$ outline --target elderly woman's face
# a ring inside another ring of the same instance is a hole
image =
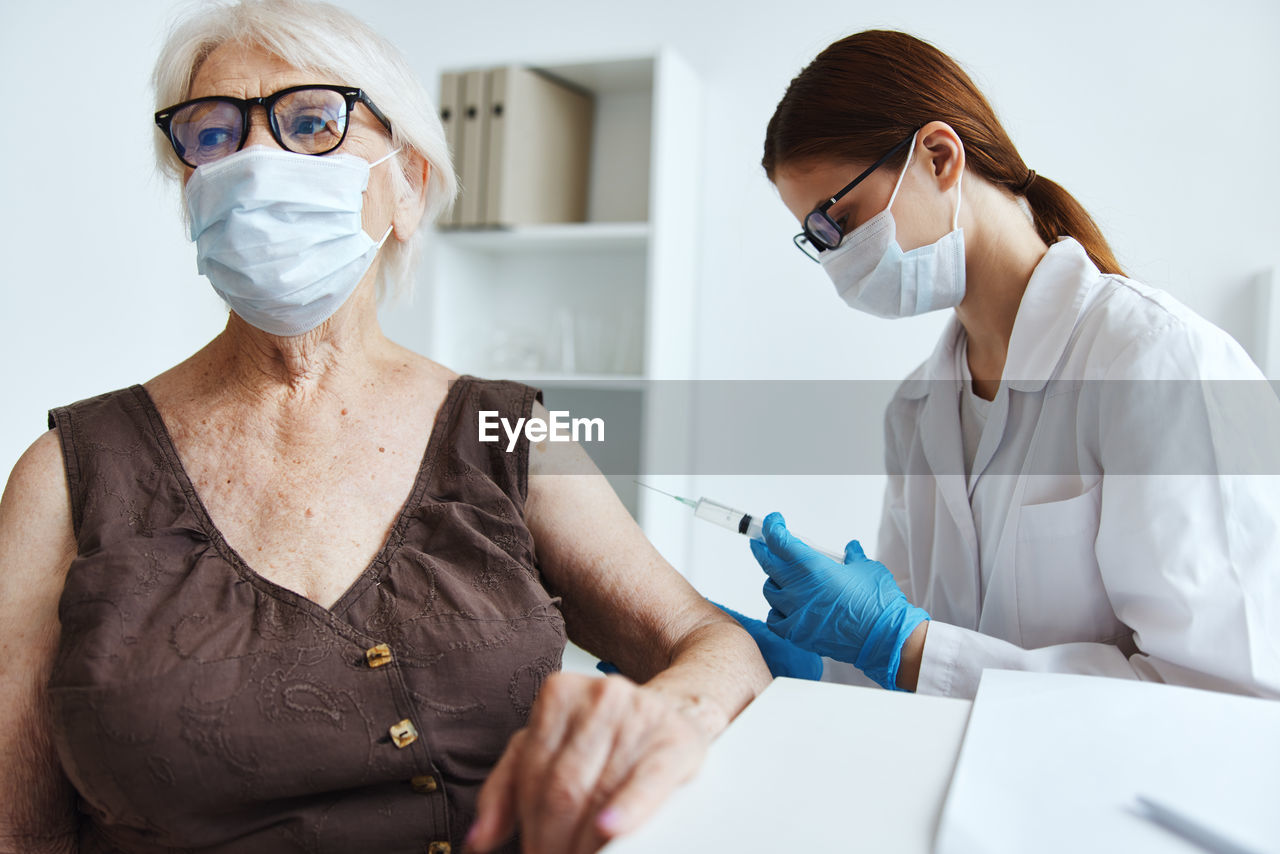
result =
[[[263,97],[292,86],[315,83],[360,86],[360,81],[320,79],[317,74],[298,70],[278,58],[259,49],[235,43],[225,43],[214,50],[200,66],[193,81],[189,98],[223,95],[241,98]],[[395,204],[395,195],[390,170],[397,167],[392,159],[372,170],[364,197],[362,221],[365,230],[375,242],[380,239],[391,223]],[[351,115],[345,139],[336,152],[351,155],[373,162],[391,152],[391,136],[364,105],[357,103]],[[259,145],[277,149],[281,148],[271,134],[265,109],[254,107],[244,147]],[[195,170],[185,167],[185,179],[189,179]]]

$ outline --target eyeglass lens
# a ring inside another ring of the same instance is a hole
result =
[[[281,95],[272,105],[272,128],[276,138],[284,148],[295,153],[320,154],[333,150],[340,144],[345,134],[348,118],[347,101],[340,92],[324,89],[306,89]],[[174,113],[170,125],[172,137],[180,157],[196,167],[217,160],[239,149],[244,129],[242,114],[238,102],[214,99],[187,105]]]
[[[170,123],[171,136],[180,157],[189,163],[198,166],[218,159],[238,149],[243,129],[240,108],[234,103],[214,100],[188,105],[175,112]]]
[[[805,218],[805,228],[810,239],[822,249],[830,249],[836,247],[841,242],[843,235],[839,226],[825,212],[813,211]]]

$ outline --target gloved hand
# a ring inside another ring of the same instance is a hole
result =
[[[902,646],[919,623],[930,618],[925,611],[910,604],[885,566],[866,557],[857,539],[847,543],[843,565],[821,554],[790,534],[780,513],[773,512],[763,520],[764,543],[752,539],[750,549],[769,577],[762,590],[771,607],[766,623],[771,630],[806,650],[854,664],[884,688],[895,689]]]
[[[803,650],[772,632],[764,622],[748,617],[715,602],[711,603],[739,622],[756,643],[762,656],[774,677],[783,676],[817,681],[821,678],[824,666],[821,657],[815,653]],[[607,675],[621,672],[612,662],[601,661],[596,664],[596,669]]]

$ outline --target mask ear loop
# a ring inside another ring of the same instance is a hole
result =
[[[398,146],[377,160],[370,163],[370,169],[384,162],[402,150],[403,146]],[[375,251],[380,250],[391,234],[394,228],[394,224],[391,224],[386,231],[375,247]]]
[[[398,146],[382,157],[370,163],[370,169],[384,162],[402,150],[404,146]]]
[[[913,135],[907,159],[895,185],[888,204],[885,210],[890,210],[895,200],[913,157],[916,140],[918,136],[918,131]],[[953,215],[952,231],[957,231],[962,200],[962,193],[963,169],[957,180],[957,203]]]
[[[894,187],[888,204],[885,210],[890,210],[895,200],[913,157],[915,145],[918,135],[918,130],[913,136],[908,151],[908,157]]]
[[[398,146],[377,160],[370,163],[370,169],[382,163],[401,151],[404,146]],[[375,252],[379,251],[385,243],[391,234],[394,228],[394,224],[391,224],[376,245]]]

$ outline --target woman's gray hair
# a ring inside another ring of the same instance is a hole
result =
[[[423,229],[450,207],[457,192],[457,182],[440,118],[433,102],[398,49],[351,14],[327,3],[308,0],[212,0],[202,3],[173,26],[158,57],[153,76],[157,110],[188,100],[193,80],[205,59],[224,42],[261,48],[296,68],[326,76],[328,82],[361,87],[386,115],[393,128],[393,144],[419,153],[430,165],[424,214],[417,233],[403,243],[392,239],[384,245],[378,285],[382,297],[410,286],[410,277],[423,237]],[[164,135],[156,133],[155,146],[160,171],[181,181],[184,168]],[[408,193],[412,187],[404,170],[404,150],[392,160],[402,167],[393,171],[397,192]]]

